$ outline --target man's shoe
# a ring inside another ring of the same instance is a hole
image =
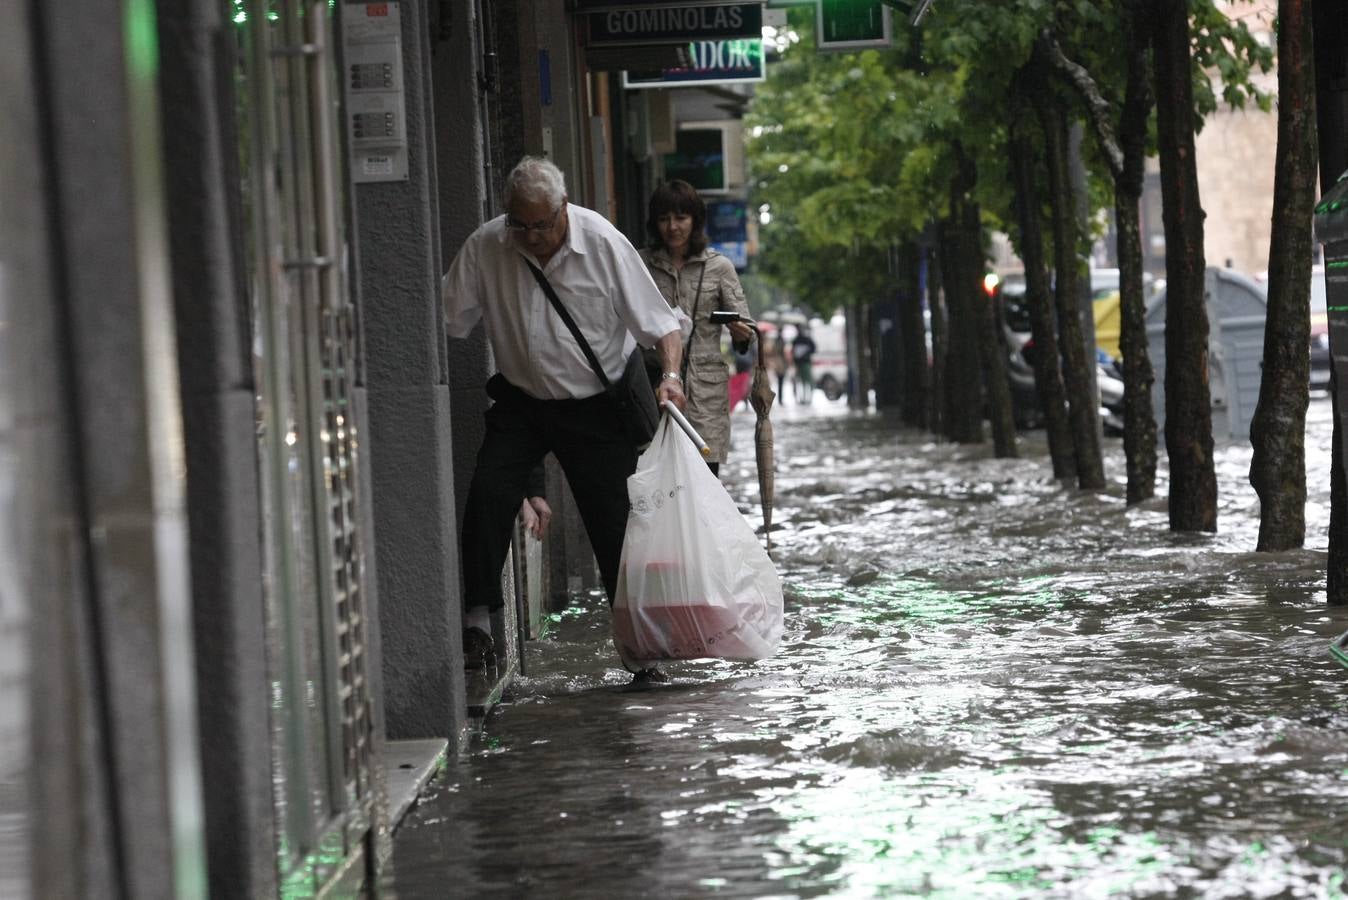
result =
[[[472,670],[483,669],[495,664],[494,643],[491,636],[479,628],[470,626],[463,631],[463,656],[465,669]]]

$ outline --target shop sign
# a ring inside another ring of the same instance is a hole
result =
[[[745,200],[729,199],[708,202],[705,229],[710,245],[729,259],[737,270],[744,270],[748,263],[747,206]]]
[[[747,203],[743,200],[723,200],[708,203],[705,227],[705,232],[711,242],[718,244],[743,243],[747,242]]]
[[[689,46],[690,66],[666,69],[659,72],[624,72],[623,85],[628,88],[649,88],[714,84],[732,82],[756,82],[765,80],[763,45],[760,37],[755,39],[693,42]]]
[[[816,19],[816,45],[818,50],[850,51],[868,48],[889,47],[892,41],[891,11],[887,0],[819,0]]]
[[[661,44],[744,38],[761,38],[762,20],[762,5],[756,2],[709,6],[656,7],[637,9],[620,9],[587,13],[590,46],[630,46],[646,44]]]
[[[742,271],[748,267],[748,244],[744,242],[729,242],[725,243],[709,242],[710,246],[729,260],[737,271]]]
[[[604,10],[635,9],[649,9],[660,8],[737,5],[735,0],[574,0],[573,10],[580,13]],[[797,2],[817,2],[817,0],[797,0]]]

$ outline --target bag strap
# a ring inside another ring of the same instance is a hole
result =
[[[536,280],[580,347],[589,364],[600,380],[605,390],[610,389],[611,383],[590,346],[576,323],[558,297],[555,291],[541,269],[528,259],[524,259]]]
[[[707,264],[704,259],[700,272],[695,295],[695,300],[691,318],[692,324],[687,344],[684,349],[680,373],[680,378],[686,389],[686,379],[692,343],[695,336],[697,327],[696,318],[700,303],[702,286]]]

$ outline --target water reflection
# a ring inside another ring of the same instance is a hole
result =
[[[781,415],[778,439],[777,558],[787,586],[787,632],[780,655],[755,666],[708,661],[677,665],[675,687],[645,694],[622,693],[600,600],[560,618],[555,636],[530,649],[530,673],[470,758],[456,766],[397,834],[392,882],[397,896],[737,897],[1048,896],[1343,896],[1348,843],[1348,679],[1325,650],[1348,616],[1323,605],[1329,433],[1327,402],[1311,409],[1307,551],[1254,555],[1258,506],[1246,482],[1249,449],[1224,448],[1218,460],[1222,502],[1218,535],[1170,535],[1162,500],[1129,510],[1122,504],[1122,450],[1110,443],[1111,491],[1096,497],[1063,490],[1051,477],[1042,447],[1030,442],[1023,460],[992,461],[980,450],[936,445],[875,418]],[[736,418],[740,440],[724,478],[748,517],[758,515],[747,418]]]

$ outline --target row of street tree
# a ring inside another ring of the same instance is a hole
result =
[[[1105,487],[1094,384],[1094,353],[1081,322],[1091,236],[1084,211],[1112,208],[1117,230],[1128,503],[1154,496],[1159,436],[1152,410],[1153,371],[1147,348],[1140,207],[1146,158],[1159,157],[1166,257],[1165,390],[1170,526],[1175,531],[1216,531],[1217,495],[1207,363],[1209,326],[1204,301],[1204,215],[1198,188],[1194,133],[1219,106],[1272,108],[1274,99],[1254,85],[1253,74],[1271,70],[1275,53],[1213,0],[1005,0],[944,0],[919,28],[898,27],[893,48],[842,54],[815,52],[811,10],[793,9],[789,28],[778,33],[777,56],[751,107],[749,153],[756,202],[771,218],[762,231],[759,268],[765,277],[825,310],[846,308],[853,323],[865,322],[871,301],[897,297],[901,368],[897,405],[902,421],[960,442],[984,441],[984,417],[990,421],[996,455],[1015,456],[1016,440],[998,314],[982,293],[987,233],[994,228],[1008,232],[1024,267],[1035,353],[1035,376],[1054,473],[1088,491]],[[1252,482],[1261,499],[1260,551],[1298,548],[1305,543],[1305,420],[1308,397],[1309,298],[1317,156],[1309,0],[1280,0],[1277,34],[1279,135],[1262,389],[1252,428]],[[1330,602],[1348,602],[1348,518],[1337,489],[1330,538]],[[867,397],[871,375],[863,364],[853,397]],[[925,264],[930,336],[924,321],[921,275]]]

